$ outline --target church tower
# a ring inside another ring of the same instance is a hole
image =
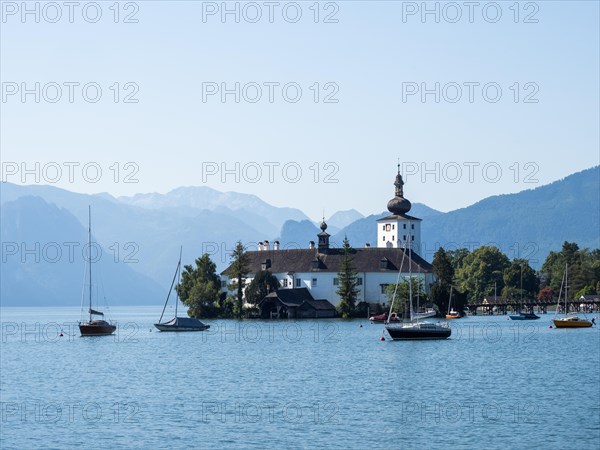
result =
[[[327,228],[327,224],[325,223],[325,219],[323,216],[323,220],[320,226],[321,232],[317,234],[318,238],[318,249],[319,253],[326,253],[329,248],[329,239],[330,235],[325,231]]]
[[[400,173],[400,166],[398,163],[398,170],[394,184],[395,188],[395,196],[388,202],[387,209],[392,214],[377,220],[377,247],[384,248],[412,248],[416,253],[420,253],[421,239],[421,233],[420,226],[422,220],[407,214],[410,210],[412,206],[410,201],[404,197],[403,187],[404,182]]]

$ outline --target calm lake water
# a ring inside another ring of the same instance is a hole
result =
[[[403,448],[524,448],[528,447],[596,449],[600,446],[600,333],[598,327],[575,330],[549,329],[551,314],[533,322],[510,322],[506,316],[464,318],[452,322],[453,336],[447,341],[396,342],[379,340],[383,327],[364,320],[280,322],[213,320],[208,333],[158,333],[153,326],[161,307],[112,308],[111,319],[119,323],[118,335],[110,337],[80,338],[78,331],[79,308],[1,308],[1,447],[8,449],[61,448]]]

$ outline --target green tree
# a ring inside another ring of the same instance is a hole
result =
[[[504,286],[502,290],[502,297],[515,300],[534,298],[539,289],[539,278],[534,270],[530,266],[528,260],[516,258],[512,261],[509,266],[504,269],[503,274],[503,280]]]
[[[492,246],[482,246],[465,256],[460,267],[456,271],[456,279],[458,291],[466,294],[468,301],[477,302],[494,290],[495,284],[500,291],[504,286],[503,279],[503,273],[510,263],[509,259],[497,248]]]
[[[185,265],[182,274],[182,279],[180,283],[176,288],[180,299],[188,308],[188,315],[195,318],[208,317],[213,317],[217,315],[220,286],[220,279],[216,272],[216,266],[207,253],[195,260],[196,269],[191,265]]]
[[[410,288],[409,279],[405,277],[401,283],[399,283],[397,289],[395,284],[387,284],[385,291],[388,302],[391,309],[393,304],[393,312],[405,315],[406,318],[409,318]],[[410,277],[410,283],[412,283],[413,310],[416,310],[417,306],[417,298],[420,298],[421,304],[427,301],[427,296],[424,290],[424,285],[423,280],[417,277]]]
[[[353,265],[353,259],[352,255],[355,251],[350,245],[348,238],[344,237],[340,266],[338,274],[339,285],[336,292],[340,299],[337,309],[339,314],[344,318],[352,317],[358,297],[359,290],[358,288],[357,273]]]
[[[470,253],[468,249],[464,248],[460,248],[455,250],[447,250],[446,252],[450,260],[455,273],[459,269],[463,266],[463,263],[465,259]]]
[[[233,307],[233,315],[238,318],[242,317],[243,311],[244,295],[244,286],[249,270],[249,259],[244,246],[241,241],[238,241],[231,255],[231,259],[232,261],[228,271],[228,275],[232,281],[228,287],[229,290],[235,292]]]
[[[439,313],[444,314],[448,311],[450,290],[449,286],[442,285],[440,282],[436,282],[431,286],[431,290],[430,294],[431,300],[437,307]],[[454,303],[454,307],[456,308],[456,303]],[[453,299],[456,300],[456,298]]]
[[[262,271],[262,270],[257,273],[253,279],[245,289],[245,297],[247,302],[253,305],[257,305],[268,293],[275,291],[279,288],[279,280],[269,271]]]
[[[448,254],[441,246],[436,252],[432,261],[433,271],[434,275],[437,277],[437,281],[443,286],[447,287],[451,285],[453,281],[455,271],[453,266],[451,257]]]
[[[577,294],[588,286],[596,287],[600,280],[600,250],[579,249],[576,243],[565,241],[560,252],[550,252],[542,266],[541,273],[544,280],[544,286],[548,286],[556,291],[560,289],[566,266],[568,266],[569,282],[569,295],[570,299],[574,299]]]

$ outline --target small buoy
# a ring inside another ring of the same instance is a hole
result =
[[[63,337],[63,332],[61,331],[59,335],[59,337]]]
[[[364,326],[361,324],[358,326],[362,328]]]
[[[548,328],[552,329],[554,327],[551,325],[550,324]]]
[[[385,341],[385,337],[382,336],[382,338],[381,336],[379,340],[381,341]]]

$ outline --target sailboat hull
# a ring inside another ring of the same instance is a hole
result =
[[[189,318],[177,317],[168,322],[162,323],[153,324],[159,331],[168,332],[182,332],[203,331],[209,329],[211,325],[203,324],[199,319]]]
[[[182,332],[203,331],[209,329],[211,325],[205,325],[201,327],[180,327],[163,324],[153,324],[159,331],[168,332]]]
[[[564,318],[562,319],[554,319],[553,322],[556,328],[587,328],[592,326],[592,322],[587,320],[576,318]]]
[[[113,334],[117,327],[103,320],[95,320],[90,322],[80,323],[79,326],[81,336],[104,336]]]
[[[451,336],[451,328],[431,323],[416,323],[418,324],[413,324],[397,326],[385,326],[388,333],[393,340],[436,340],[446,339]]]

